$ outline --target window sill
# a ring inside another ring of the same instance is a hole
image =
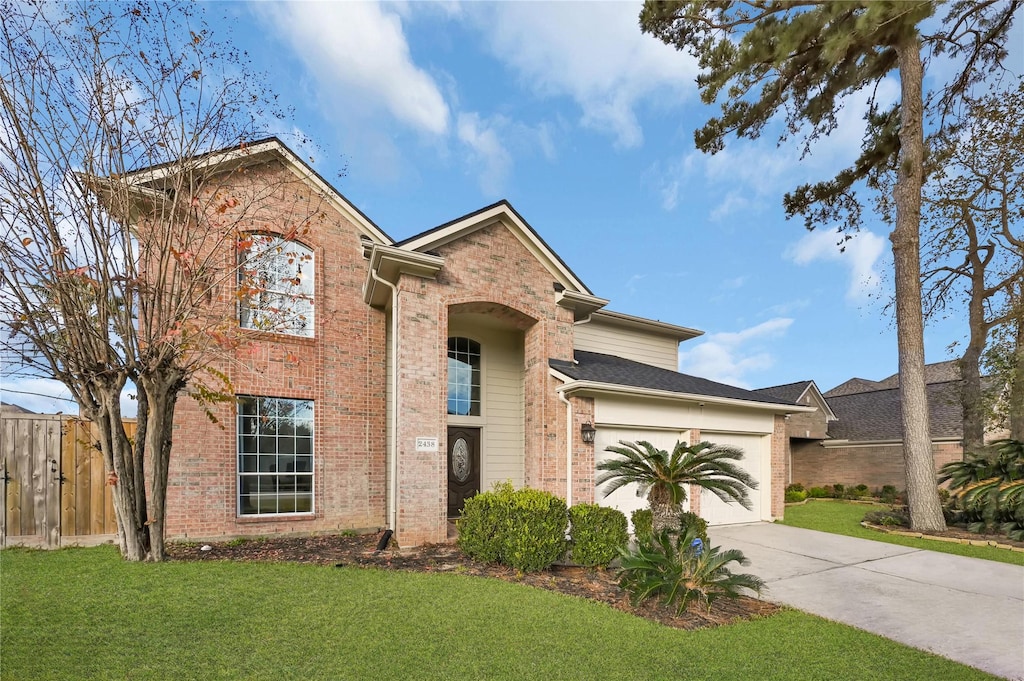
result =
[[[310,513],[272,514],[252,515],[236,515],[236,522],[244,524],[253,523],[295,521],[313,521],[318,517],[314,511]]]
[[[303,345],[308,345],[312,346],[316,344],[317,340],[317,336],[310,337],[291,334],[280,332],[266,331],[255,329],[251,329],[243,327],[238,327],[241,334],[245,336],[250,336],[257,340],[263,341],[263,340],[279,342],[292,342]]]

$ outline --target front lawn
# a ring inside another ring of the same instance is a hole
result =
[[[0,551],[0,678],[7,679],[648,679],[676,678],[697,679],[987,679],[989,675],[879,637],[795,611],[714,629],[691,632],[667,628],[592,602],[497,580],[449,574],[430,574],[278,563],[178,562],[155,564],[124,564],[111,547],[46,552],[11,549]]]
[[[870,504],[841,501],[810,500],[806,504],[786,506],[783,524],[798,527],[901,545],[911,547],[1020,565],[1024,565],[1024,553],[991,547],[950,543],[895,535],[862,527],[860,523],[866,513],[876,510],[884,510],[891,507],[881,504]]]

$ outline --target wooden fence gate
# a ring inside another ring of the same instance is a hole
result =
[[[0,545],[21,545],[47,547],[75,544],[94,544],[116,539],[116,524],[113,509],[111,488],[106,485],[106,475],[93,424],[74,418],[56,415],[4,414],[0,418],[0,452],[3,470],[3,502],[0,506]],[[135,422],[125,422],[129,437],[134,437]]]

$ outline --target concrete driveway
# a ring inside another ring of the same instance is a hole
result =
[[[761,598],[841,622],[1006,678],[1024,680],[1024,567],[767,523],[710,527],[713,544],[740,549],[752,563],[741,571],[757,574],[768,583]]]

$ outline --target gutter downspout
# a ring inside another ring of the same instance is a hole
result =
[[[560,401],[566,405],[566,413],[567,423],[566,427],[567,449],[566,453],[567,479],[567,486],[566,503],[567,507],[572,507],[573,503],[573,486],[572,482],[573,468],[572,462],[573,458],[573,414],[571,402],[564,395],[563,388],[557,388],[556,393]],[[553,377],[555,377],[553,370],[549,369],[549,374]]]
[[[391,292],[392,307],[391,312],[391,379],[390,389],[392,397],[392,407],[389,427],[390,435],[390,450],[389,454],[391,470],[391,488],[388,497],[388,528],[393,531],[397,530],[398,457],[397,448],[397,429],[399,408],[398,399],[398,304],[397,287],[379,276],[371,266],[370,275],[373,280],[387,287]]]

